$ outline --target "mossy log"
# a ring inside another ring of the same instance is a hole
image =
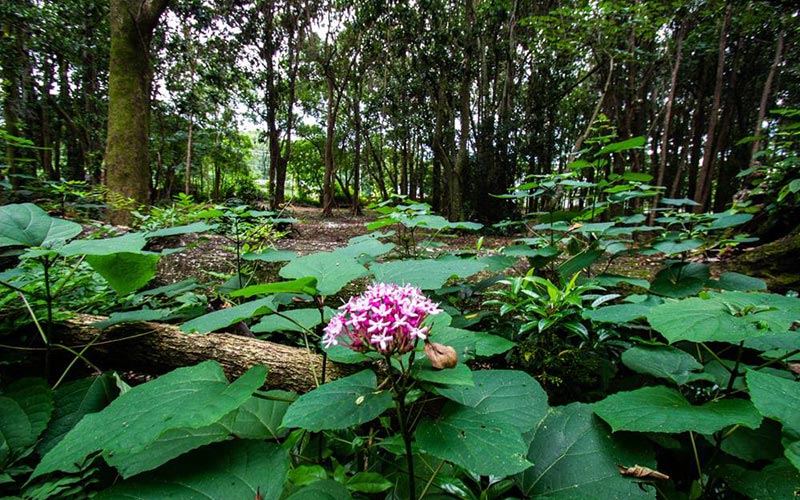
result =
[[[292,347],[252,338],[222,333],[199,335],[188,335],[173,325],[149,322],[119,324],[102,330],[91,325],[106,318],[90,315],[78,315],[60,326],[60,341],[78,351],[90,343],[89,349],[83,354],[87,359],[102,366],[120,370],[132,370],[149,374],[159,374],[179,367],[191,365],[210,359],[218,361],[229,378],[233,380],[253,365],[264,365],[269,369],[265,387],[271,389],[281,389],[305,392],[315,387],[323,376],[323,357],[304,348]],[[333,363],[328,360],[325,365],[325,380],[332,380],[353,373],[354,367]]]
[[[781,293],[790,290],[800,290],[800,230],[796,230],[794,233],[775,241],[748,250],[725,264],[726,270],[734,271],[763,279],[771,291]]]

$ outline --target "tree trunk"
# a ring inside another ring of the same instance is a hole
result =
[[[112,196],[132,199],[137,204],[149,205],[150,199],[150,179],[148,157],[148,132],[151,73],[149,56],[150,44],[155,27],[169,0],[111,0],[109,17],[111,30],[111,41],[108,91],[109,95],[108,126],[106,145],[107,186]],[[111,223],[127,225],[131,218],[129,206],[123,206],[112,212],[110,216]]]
[[[765,280],[770,291],[777,293],[784,293],[790,290],[797,290],[800,285],[800,228],[796,228],[792,234],[778,240],[756,247],[745,252],[725,264],[726,270],[734,271],[756,277]]]
[[[354,163],[353,167],[354,171],[353,178],[353,192],[351,210],[352,215],[361,215],[360,198],[361,168],[361,120],[360,83],[357,77],[354,82],[356,87],[352,106],[353,110],[354,136]]]
[[[701,168],[698,177],[694,198],[699,203],[694,210],[699,213],[705,210],[710,196],[713,178],[714,156],[714,143],[720,108],[723,86],[725,59],[725,52],[728,30],[732,14],[732,4],[728,4],[720,34],[715,86],[712,107],[709,119],[709,123],[703,155]]]
[[[671,78],[670,89],[667,101],[663,126],[659,166],[657,175],[656,186],[663,186],[667,164],[670,130],[672,118],[673,107],[677,90],[678,77],[682,56],[682,47],[683,41],[686,31],[686,24],[682,24],[677,35],[675,54],[675,61],[672,69]],[[653,201],[652,210],[650,216],[649,224],[653,225],[659,200],[659,195],[657,194]]]
[[[332,217],[334,204],[334,167],[333,148],[335,137],[335,126],[336,120],[334,102],[335,86],[332,73],[327,76],[328,87],[326,127],[326,135],[324,151],[324,165],[323,188],[322,204],[323,210],[322,215],[325,217]]]
[[[752,146],[751,152],[750,167],[754,166],[756,160],[755,157],[760,148],[763,123],[766,116],[766,112],[773,81],[782,57],[784,42],[784,33],[782,30],[778,36],[775,52],[775,56],[763,88],[758,115],[754,132],[755,139]]]
[[[189,335],[172,325],[146,322],[117,325],[101,331],[90,325],[105,318],[89,315],[77,315],[62,326],[62,340],[75,349],[80,349],[87,344],[93,344],[84,355],[94,363],[106,368],[135,370],[141,372],[158,374],[183,366],[191,365],[210,359],[220,362],[228,377],[236,378],[253,365],[265,365],[269,370],[266,387],[305,392],[314,388],[323,380],[323,359],[321,355],[313,353],[304,348],[293,347],[236,335],[221,333],[201,335]],[[336,364],[328,360],[325,365],[325,380],[329,381],[349,374],[355,371],[351,366]]]

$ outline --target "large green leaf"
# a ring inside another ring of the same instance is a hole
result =
[[[630,322],[646,316],[650,307],[639,304],[617,304],[603,307],[597,309],[585,310],[582,314],[584,318],[597,322],[620,323]]]
[[[43,455],[50,450],[87,414],[97,412],[103,409],[116,397],[119,392],[111,376],[105,375],[76,380],[63,385],[55,390],[55,408],[51,422],[44,434],[38,448],[39,453]]]
[[[52,417],[54,406],[54,400],[53,393],[49,385],[43,378],[24,378],[14,381],[3,390],[3,396],[10,398],[17,402],[26,414],[30,423],[31,435],[31,443],[37,439],[47,427]]]
[[[557,500],[592,500],[655,499],[654,489],[643,487],[634,479],[625,477],[619,473],[618,465],[628,466],[639,465],[654,467],[653,453],[640,441],[635,443],[619,436],[611,436],[603,426],[593,415],[590,405],[576,403],[566,406],[551,408],[545,419],[541,422],[532,439],[527,457],[535,466],[515,477],[516,482],[525,495],[538,499]]]
[[[729,399],[710,402],[700,406],[693,406],[676,390],[662,386],[655,386],[614,394],[594,404],[594,412],[611,426],[614,432],[622,430],[642,432],[675,433],[693,431],[702,434],[710,434],[732,425],[741,425],[754,429],[758,428],[762,420],[761,416],[750,401],[741,399]]]
[[[305,277],[294,280],[274,282],[249,286],[238,290],[233,291],[230,295],[232,297],[243,297],[248,298],[257,295],[262,295],[282,293],[293,293],[300,294],[315,295],[317,290],[317,280],[313,277]]]
[[[487,264],[473,259],[463,259],[451,256],[447,256],[437,259],[429,259],[394,261],[370,265],[370,270],[374,275],[377,282],[396,283],[401,285],[410,284],[424,290],[434,290],[442,287],[448,279],[453,277],[466,278],[482,270]]]
[[[783,424],[785,430],[792,431],[795,435],[800,436],[800,393],[800,382],[786,379],[754,370],[748,370],[746,377],[747,384],[753,404],[763,416],[777,420]]]
[[[424,451],[441,459],[449,461],[479,475],[505,476],[520,472],[533,465],[525,458],[527,446],[520,433],[516,428],[507,426],[506,421],[497,420],[486,414],[487,409],[469,407],[448,401],[438,419],[422,421],[415,434],[420,448]]]
[[[124,252],[105,255],[87,255],[86,262],[107,281],[110,286],[120,295],[125,295],[142,287],[150,281],[156,274],[158,261],[161,257],[157,254],[133,253]]]
[[[645,137],[641,136],[638,136],[627,139],[606,145],[593,156],[598,157],[611,153],[616,153],[633,149],[641,149],[644,145],[646,141]]]
[[[731,489],[753,499],[774,500],[792,500],[797,498],[797,492],[800,485],[800,472],[784,459],[776,461],[760,470],[749,470],[733,464],[722,465],[715,473],[726,480]]]
[[[758,429],[749,429],[745,427],[737,426],[726,433],[721,445],[721,449],[728,454],[749,462],[774,460],[782,456],[784,451],[781,441],[781,427],[779,423],[766,418]]]
[[[290,279],[297,279],[307,277],[313,277],[317,279],[317,290],[322,295],[333,295],[343,288],[346,284],[353,280],[367,275],[368,271],[351,256],[341,252],[321,252],[297,258],[279,270],[280,276]]]
[[[6,397],[0,396],[0,465],[3,465],[2,460],[10,453],[15,455],[19,454],[34,443],[35,438],[32,437],[32,432],[30,420],[21,405],[12,399]]]
[[[217,228],[219,224],[209,224],[205,222],[197,222],[186,225],[176,226],[161,229],[149,232],[143,235],[147,238],[164,237],[187,234],[191,234],[209,232]]]
[[[78,223],[51,217],[42,209],[32,203],[0,205],[0,247],[17,246],[32,247],[41,246],[48,247],[57,242],[62,242],[78,235],[82,229]]]
[[[242,440],[207,446],[174,460],[164,467],[153,472],[130,479],[98,494],[94,498],[98,500],[161,500],[167,498],[178,500],[195,500],[199,498],[216,499],[254,499],[258,493],[265,500],[276,500],[280,498],[289,468],[289,456],[287,451],[275,444],[258,441]]]
[[[140,252],[147,242],[146,238],[141,234],[137,233],[130,233],[118,237],[102,239],[80,240],[73,241],[63,247],[58,253],[67,256],[83,255],[104,256],[119,253],[136,253]]]
[[[658,331],[671,343],[683,340],[696,342],[717,341],[733,343],[775,332],[788,330],[794,320],[800,313],[800,300],[773,294],[734,292],[724,292],[719,294],[709,294],[708,298],[695,297],[665,304],[651,308],[647,317],[652,327]]]
[[[13,458],[24,454],[36,441],[45,429],[51,418],[53,410],[53,394],[49,386],[43,379],[31,378],[24,378],[14,382],[5,388],[0,396],[0,470],[4,461],[9,455]]]
[[[462,362],[458,363],[455,367],[446,369],[438,369],[434,368],[429,359],[424,356],[420,356],[415,360],[411,370],[411,376],[420,381],[434,383],[434,384],[463,385],[471,386],[474,384],[473,379],[473,373],[466,364]]]
[[[100,412],[87,415],[54,447],[45,455],[33,473],[32,478],[54,471],[77,472],[90,454],[99,451],[108,464],[124,470],[138,470],[137,460],[152,463],[145,451],[164,434],[175,429],[200,429],[216,423],[247,401],[253,392],[264,383],[266,375],[265,367],[253,367],[235,382],[229,384],[219,364],[211,360],[194,366],[178,369],[150,382],[135,387],[123,394]]]
[[[355,374],[325,384],[303,395],[290,406],[283,420],[283,427],[291,428],[297,427],[312,431],[318,431],[326,429],[341,429],[371,421],[393,405],[391,392],[377,389],[377,376],[370,370],[364,370]]]
[[[255,261],[255,260],[267,262],[283,262],[290,261],[296,258],[296,253],[288,250],[277,250],[269,248],[259,253],[246,253],[241,257],[245,260]]]
[[[188,321],[181,325],[181,330],[187,333],[206,333],[214,331],[244,320],[250,319],[251,317],[275,311],[277,308],[272,297],[265,298],[252,301],[236,306],[212,312]]]
[[[714,377],[706,373],[702,373],[703,367],[693,356],[686,352],[670,346],[642,346],[633,347],[623,352],[621,359],[627,367],[637,372],[668,380],[680,386],[692,382],[700,380],[714,381]]]
[[[507,370],[484,370],[473,372],[474,386],[452,386],[439,388],[439,393],[452,401],[474,409],[495,422],[523,433],[535,428],[547,412],[547,395],[536,380],[524,372]]]
[[[318,309],[314,308],[303,308],[284,311],[279,314],[270,314],[263,317],[260,322],[251,327],[251,331],[255,333],[260,333],[282,331],[289,331],[296,332],[311,331],[318,325],[323,322],[323,318]],[[326,307],[324,310],[324,321],[328,321],[336,313],[333,309]]]
[[[680,262],[671,265],[659,271],[656,275],[650,287],[651,292],[668,297],[679,298],[695,295],[703,289],[710,277],[710,269],[708,265],[699,263],[689,262]]]

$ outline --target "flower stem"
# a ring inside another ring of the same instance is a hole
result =
[[[404,441],[408,472],[409,496],[412,500],[416,499],[414,467],[412,445],[412,436],[408,428],[407,415],[405,404],[405,391],[397,393],[396,406],[400,431]]]

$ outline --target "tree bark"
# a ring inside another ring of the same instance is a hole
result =
[[[210,359],[218,361],[229,378],[238,377],[253,365],[264,365],[269,369],[266,388],[277,388],[301,392],[307,392],[322,382],[323,370],[323,357],[303,348],[293,347],[236,335],[221,333],[201,335],[189,335],[172,325],[147,322],[116,325],[101,331],[91,325],[106,318],[90,315],[77,315],[62,326],[62,341],[79,352],[85,345],[92,343],[83,356],[104,368],[131,369],[140,372],[158,374],[183,366],[191,365]],[[325,365],[325,380],[329,381],[353,373],[356,369],[348,365],[339,365],[328,360]]]
[[[150,178],[148,158],[148,145],[151,72],[149,54],[152,37],[159,18],[166,8],[170,0],[111,0],[109,16],[111,31],[111,42],[108,91],[109,95],[108,126],[106,148],[107,186],[112,196],[132,199],[135,203],[148,205],[150,201]],[[110,214],[111,223],[127,225],[130,221],[130,207],[121,207]]]
[[[766,110],[771,92],[772,85],[777,69],[780,64],[782,57],[784,42],[784,33],[782,30],[778,36],[775,52],[775,56],[763,88],[758,115],[754,132],[755,139],[752,146],[751,152],[750,167],[754,166],[756,160],[755,157],[760,148],[763,122],[766,115]]]
[[[728,30],[732,14],[732,4],[728,4],[720,34],[715,86],[712,107],[709,119],[709,123],[703,155],[701,168],[698,177],[694,198],[700,204],[695,207],[695,211],[699,213],[705,210],[710,196],[713,178],[714,154],[714,143],[720,108],[723,84],[725,60],[725,52]]]
[[[673,107],[677,90],[678,77],[682,56],[682,47],[683,41],[686,31],[686,24],[682,24],[677,35],[675,54],[675,61],[672,69],[669,95],[667,101],[663,126],[659,166],[657,175],[656,186],[663,186],[666,172],[671,123],[672,121]],[[657,193],[653,201],[653,209],[650,215],[649,224],[653,225],[659,200],[659,194]]]

